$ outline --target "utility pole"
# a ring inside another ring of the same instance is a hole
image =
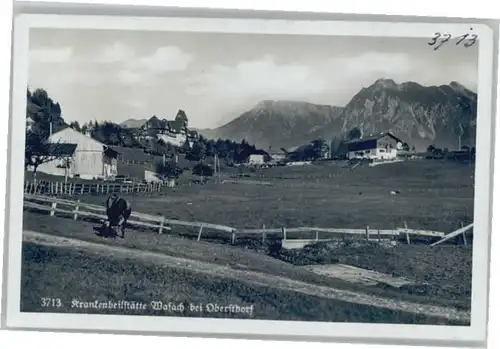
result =
[[[217,155],[217,160],[218,172],[217,170],[218,178],[218,182],[221,183],[220,174],[220,160]]]
[[[217,171],[217,154],[214,154],[214,174],[216,178],[218,178]]]

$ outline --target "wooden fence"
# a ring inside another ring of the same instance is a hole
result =
[[[62,182],[46,181],[37,181],[36,183],[27,181],[24,186],[24,194],[67,195],[106,195],[114,192],[125,193],[146,193],[161,192],[166,186],[160,183],[132,183],[128,184],[112,183],[76,183],[70,182],[66,183]]]
[[[231,243],[235,244],[237,237],[261,238],[262,242],[271,237],[278,237],[283,240],[290,240],[289,234],[298,233],[314,233],[315,237],[309,241],[322,241],[331,240],[331,237],[320,239],[320,234],[337,235],[343,236],[348,235],[355,235],[368,240],[382,240],[393,239],[401,236],[406,237],[407,244],[411,242],[411,237],[420,236],[442,239],[447,235],[442,232],[408,229],[407,227],[394,229],[371,229],[367,227],[363,229],[323,228],[319,227],[275,228],[243,229],[205,222],[192,222],[168,219],[165,217],[133,212],[128,222],[130,225],[152,229],[161,234],[170,230],[173,225],[195,228],[197,232],[197,240],[200,241],[203,232],[214,231],[230,235]],[[47,212],[52,216],[58,213],[63,213],[75,220],[81,217],[99,219],[103,220],[107,218],[105,214],[105,207],[81,202],[42,195],[24,194],[24,207]],[[211,237],[208,233],[205,237]]]

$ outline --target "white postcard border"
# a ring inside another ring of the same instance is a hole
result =
[[[489,237],[491,230],[491,207],[493,134],[492,95],[494,50],[492,29],[483,24],[471,23],[460,24],[430,23],[327,21],[204,18],[163,18],[99,16],[49,15],[35,15],[21,14],[15,20],[14,35],[11,131],[9,154],[10,160],[9,177],[8,220],[6,252],[9,258],[6,267],[7,292],[6,325],[13,328],[146,332],[225,335],[258,335],[336,338],[460,341],[485,341],[486,335],[489,258]],[[21,265],[23,209],[23,176],[19,173],[24,166],[26,89],[28,81],[29,29],[39,27],[69,29],[98,29],[238,33],[305,35],[368,36],[429,38],[436,32],[446,32],[461,35],[473,28],[480,38],[479,47],[477,134],[476,148],[479,155],[476,160],[475,176],[473,266],[471,326],[398,325],[285,321],[216,319],[146,316],[28,313],[20,312]]]

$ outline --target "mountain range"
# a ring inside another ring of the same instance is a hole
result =
[[[397,83],[390,79],[379,79],[369,86],[363,88],[344,106],[322,105],[299,101],[274,100],[264,100],[226,124],[217,128],[196,130],[207,138],[219,138],[239,141],[243,139],[259,148],[267,150],[292,147],[307,144],[316,139],[330,140],[343,136],[355,126],[360,129],[362,136],[384,132],[390,132],[402,139],[412,147],[423,150],[430,144],[439,147],[458,148],[464,145],[474,146],[476,136],[477,94],[469,90],[457,82],[439,86],[423,86],[414,82]],[[137,120],[126,120],[125,124],[132,124]]]
[[[120,127],[129,128],[138,128],[145,124],[148,120],[149,119],[138,119],[140,120],[132,119],[128,119],[118,125],[122,126]]]

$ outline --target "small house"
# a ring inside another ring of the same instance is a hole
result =
[[[277,162],[278,162],[282,161],[286,159],[286,155],[285,152],[272,152],[268,155],[270,155],[272,161]]]
[[[37,170],[39,172],[50,174],[57,176],[73,177],[74,171],[74,163],[73,159],[77,148],[77,144],[66,143],[64,144],[54,144],[51,148],[50,146],[46,155],[54,158],[54,160],[46,162],[40,164]]]
[[[54,144],[54,151],[65,152],[55,160],[39,166],[38,171],[55,175],[63,175],[58,169],[61,165],[61,161],[67,163],[69,159],[70,164],[69,177],[78,176],[83,179],[112,179],[118,174],[117,163],[118,152],[110,147],[96,140],[69,127],[52,134],[49,138],[49,142]]]
[[[263,165],[265,162],[265,155],[263,154],[250,154],[248,158],[248,164],[253,165]]]
[[[397,158],[398,151],[403,149],[403,141],[389,132],[385,132],[375,136],[371,136],[354,140],[347,142],[347,155],[349,159],[360,159],[383,160],[389,160]]]

